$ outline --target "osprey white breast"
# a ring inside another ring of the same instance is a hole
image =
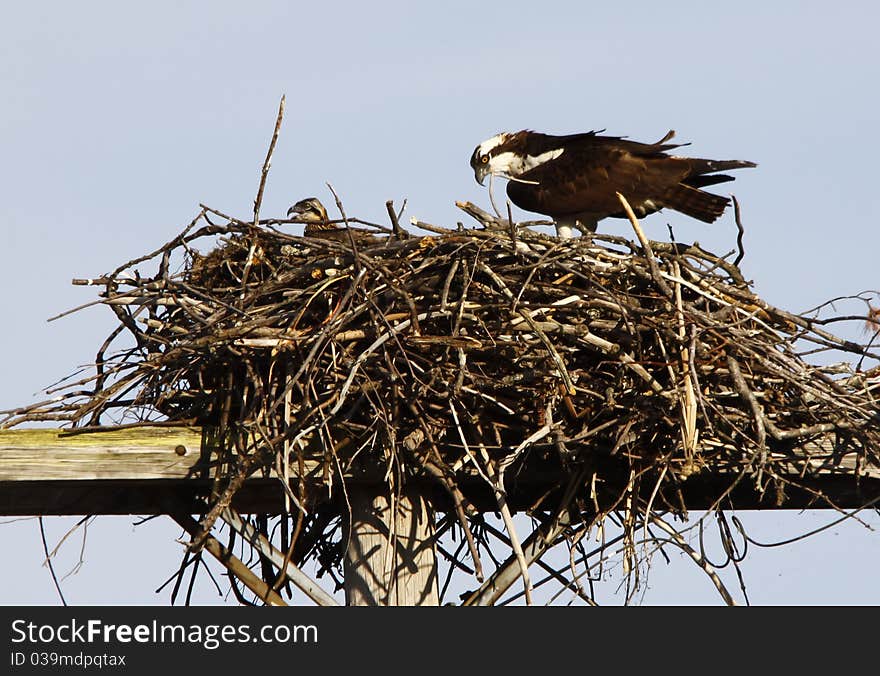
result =
[[[509,151],[500,153],[492,157],[489,161],[489,173],[506,177],[516,177],[539,166],[544,163],[560,157],[564,151],[563,147],[546,151],[537,155],[521,155]]]

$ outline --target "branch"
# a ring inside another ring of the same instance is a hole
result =
[[[668,534],[679,548],[687,554],[709,577],[727,605],[732,606],[738,605],[728,591],[713,568],[705,559],[686,543],[683,537],[673,528],[662,519],[653,514],[649,514],[650,520],[658,526]]]
[[[226,547],[210,534],[204,537],[204,548],[216,558],[227,570],[244,584],[259,598],[269,605],[278,606],[287,606],[286,602],[262,580],[253,573],[248,566],[237,557]],[[176,511],[170,516],[194,538],[199,537],[202,529],[198,522],[187,513],[183,511]]]
[[[286,556],[272,545],[265,536],[256,529],[251,523],[244,521],[238,513],[231,507],[227,507],[221,514],[221,518],[277,567],[281,576],[286,577],[313,601],[320,606],[340,606],[338,602],[320,587],[299,568],[289,561]]]
[[[737,240],[738,254],[737,258],[736,258],[733,263],[736,267],[743,258],[745,254],[743,246],[744,228],[741,221],[740,204],[734,195],[730,195],[733,201],[734,207],[735,220],[738,230]]]
[[[271,165],[271,160],[280,131],[284,112],[285,96],[282,96],[280,102],[274,130],[266,156],[262,168],[260,181],[257,195],[254,203],[253,220],[253,225],[256,227],[259,221],[259,214],[268,173]]]
[[[652,277],[660,290],[669,298],[673,297],[673,292],[666,283],[661,274],[654,255],[650,242],[646,237],[631,207],[625,197],[620,192],[616,192],[617,196],[623,206],[626,213],[644,251],[650,268]]]

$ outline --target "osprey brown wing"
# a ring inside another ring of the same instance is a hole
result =
[[[508,182],[507,192],[512,202],[521,208],[555,217],[583,213],[595,214],[599,218],[619,213],[621,207],[615,192],[621,192],[634,206],[656,201],[659,208],[664,197],[688,176],[691,170],[688,159],[667,156],[656,146],[606,139],[612,143],[602,144],[594,143],[587,147],[569,147],[554,161],[542,164]],[[633,153],[628,145],[640,147]],[[594,137],[596,141],[605,139]]]

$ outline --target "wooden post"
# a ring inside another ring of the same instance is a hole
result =
[[[346,604],[350,606],[435,606],[439,604],[438,582],[433,522],[433,511],[424,497],[412,491],[393,498],[394,505],[389,504],[389,494],[362,488],[354,488],[349,494],[351,509],[351,530],[344,564]]]

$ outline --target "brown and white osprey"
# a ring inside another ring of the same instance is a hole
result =
[[[734,160],[719,161],[670,155],[666,152],[687,144],[667,144],[674,135],[673,130],[657,143],[648,144],[631,141],[621,137],[603,136],[596,132],[557,136],[524,130],[514,133],[500,133],[477,146],[469,160],[477,181],[482,185],[486,175],[508,178],[507,193],[511,201],[522,209],[547,215],[555,220],[559,237],[571,237],[574,229],[594,233],[598,221],[607,217],[625,217],[616,193],[623,194],[639,218],[667,207],[708,223],[715,221],[729,204],[730,199],[701,190],[707,186],[734,180],[732,176],[715,173],[721,171],[758,166],[753,162]]]
[[[304,236],[315,236],[316,233],[323,231],[331,231],[337,229],[337,226],[330,223],[326,209],[318,198],[314,197],[310,197],[301,200],[289,208],[287,214],[289,218],[292,214],[300,221],[305,223]]]
[[[361,229],[342,227],[337,223],[331,222],[325,207],[317,197],[309,197],[299,201],[288,209],[287,216],[293,216],[300,222],[305,223],[303,235],[310,238],[338,241],[346,244],[350,241],[349,232],[356,242],[371,244],[382,241],[371,233]]]

